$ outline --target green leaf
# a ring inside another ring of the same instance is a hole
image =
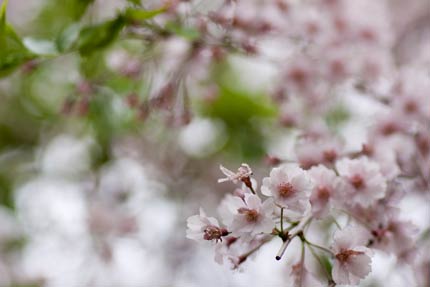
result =
[[[237,91],[225,86],[219,86],[219,94],[215,100],[205,107],[204,113],[212,117],[220,118],[230,126],[239,127],[249,123],[250,119],[257,117],[272,117],[277,114],[275,108],[269,103],[268,98],[264,95],[255,95],[249,92]]]
[[[332,270],[333,267],[331,262],[328,256],[324,255],[322,255],[320,256],[321,262],[322,264],[327,273],[327,274],[331,274]]]
[[[80,66],[79,66],[81,74],[86,78],[96,81],[101,80],[107,77],[109,73],[109,71],[106,66],[105,59],[105,54],[103,50],[99,50],[92,53],[88,55],[81,57]]]
[[[139,0],[127,0],[129,3],[140,6],[141,5],[141,1]]]
[[[0,173],[0,204],[1,206],[5,206],[12,209],[14,208],[13,193],[13,189],[12,184],[10,178]]]
[[[130,8],[126,10],[124,14],[126,19],[129,21],[141,21],[150,19],[166,11],[166,8],[162,8],[154,10],[134,9]]]
[[[56,47],[59,52],[65,52],[70,50],[76,42],[79,36],[81,28],[79,24],[75,23],[73,23],[62,31],[58,36],[55,41]]]
[[[229,138],[225,148],[230,151],[232,155],[239,155],[245,160],[251,161],[260,159],[266,153],[264,137],[259,124],[265,122],[271,122],[277,114],[277,109],[268,96],[261,91],[257,91],[243,88],[238,85],[238,76],[227,62],[214,66],[213,76],[218,84],[218,93],[216,97],[209,102],[201,102],[201,111],[203,115],[221,120],[225,123]]]
[[[80,20],[85,13],[90,4],[94,2],[94,0],[67,0],[55,1],[51,0],[49,1],[44,1],[46,4],[41,11],[35,20],[32,35],[36,37],[47,38],[51,39],[55,38],[67,28],[67,27]]]
[[[92,53],[96,50],[104,48],[113,42],[116,38],[126,23],[124,18],[121,14],[118,17],[112,20],[99,24],[85,27],[80,31],[79,36],[77,43],[77,47],[80,53],[84,55]]]
[[[7,0],[5,0],[2,5],[0,11],[0,77],[5,76],[9,74],[22,64],[35,57],[33,53],[27,49],[25,45],[22,42],[20,38],[15,32],[11,26],[6,22],[6,14]]]

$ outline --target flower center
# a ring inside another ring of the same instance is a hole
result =
[[[328,162],[334,162],[337,157],[337,152],[335,150],[331,149],[327,150],[326,149],[323,153],[323,155],[324,159]]]
[[[288,197],[293,193],[295,192],[294,186],[290,183],[287,182],[279,184],[278,189],[278,190],[280,197],[284,198]]]
[[[324,186],[319,186],[317,190],[318,198],[324,200],[325,200],[329,199],[330,195],[330,189],[328,187]]]
[[[387,136],[392,134],[398,131],[398,126],[393,122],[388,122],[383,125],[381,129],[382,133],[382,134]]]
[[[359,189],[364,188],[365,184],[363,177],[360,175],[356,174],[350,178],[350,183],[355,187],[353,188]]]
[[[205,240],[210,240],[217,239],[221,237],[221,232],[219,228],[215,226],[207,226],[204,230],[204,236],[203,236]]]
[[[343,263],[347,262],[350,256],[352,256],[364,254],[364,252],[357,251],[351,250],[347,249],[349,250],[342,249],[340,253],[336,254],[336,259],[342,263]]]
[[[258,220],[259,214],[256,210],[252,209],[244,208],[239,208],[238,210],[239,214],[243,214],[248,222],[256,222]]]
[[[407,101],[404,105],[404,111],[408,113],[413,113],[417,111],[418,109],[417,103],[415,101],[411,100]]]
[[[298,85],[301,86],[305,86],[305,85],[307,82],[309,76],[307,72],[303,69],[299,67],[295,67],[291,71],[290,70],[288,75],[290,79]]]
[[[207,225],[203,232],[204,233],[203,238],[206,240],[221,240],[221,237],[227,235],[228,233],[226,229],[211,225]]]

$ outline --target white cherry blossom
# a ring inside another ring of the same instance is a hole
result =
[[[312,183],[306,171],[305,171],[296,165],[288,164],[272,169],[270,176],[263,179],[263,184],[261,190],[264,195],[269,196],[273,196],[275,203],[291,211],[302,214],[310,207],[309,198],[312,188]]]
[[[188,227],[186,236],[187,238],[199,241],[200,240],[215,240],[216,242],[220,240],[222,241],[222,236],[226,236],[229,232],[224,228],[220,227],[217,219],[212,217],[207,217],[207,216],[202,208],[200,208],[200,214],[192,216],[187,219],[187,227]]]
[[[312,180],[314,185],[310,199],[312,207],[312,213],[318,218],[325,216],[328,212],[330,207],[330,203],[335,199],[337,191],[339,187],[340,181],[333,170],[329,169],[322,165],[317,165],[319,166],[312,167],[308,172]]]
[[[358,159],[349,159],[345,158],[336,162],[336,167],[339,174],[344,179],[342,188],[345,198],[349,198],[349,202],[353,204],[358,204],[364,206],[368,206],[370,205],[379,199],[383,198],[386,193],[387,187],[387,183],[385,178],[380,171],[379,165],[365,157],[362,157]]]
[[[332,247],[335,255],[332,273],[333,279],[337,284],[356,285],[371,272],[371,260],[372,252],[369,248],[365,247],[369,237],[365,230],[364,231],[361,227],[349,226],[336,232],[334,236],[334,243]]]
[[[270,233],[275,225],[272,219],[274,208],[273,199],[268,199],[263,202],[261,200],[257,195],[246,193],[243,200],[240,197],[228,195],[221,204],[219,210],[224,223],[228,226],[230,231],[234,234],[238,234],[255,235],[261,233]]]

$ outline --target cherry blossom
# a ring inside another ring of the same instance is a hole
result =
[[[333,279],[337,284],[356,285],[371,272],[371,259],[372,253],[370,249],[365,246],[369,237],[364,230],[359,227],[349,226],[336,232],[334,236],[334,243],[332,247],[335,256],[332,273]]]
[[[243,200],[236,196],[227,196],[220,208],[220,212],[224,222],[234,234],[244,234],[253,235],[261,233],[270,233],[274,227],[274,223],[272,219],[272,216],[274,209],[273,199],[268,199],[263,202],[261,200],[257,195],[246,193]]]
[[[379,224],[377,228],[374,228],[371,232],[373,238],[371,246],[374,248],[382,249],[382,250],[396,254],[399,254],[412,248],[414,244],[414,237],[418,231],[416,226],[412,222],[402,221],[393,217],[389,221],[383,224]]]
[[[312,188],[312,183],[307,173],[302,169],[296,165],[292,165],[288,164],[272,169],[270,176],[263,179],[263,184],[261,190],[264,195],[269,196],[273,196],[275,203],[289,210],[302,214],[310,207],[309,198]]]
[[[201,207],[199,215],[193,215],[187,219],[187,233],[186,237],[190,239],[197,240],[207,240],[211,241],[214,240],[217,242],[222,241],[222,237],[228,235],[228,230],[219,226],[218,220],[212,217],[207,217],[203,209]]]
[[[386,192],[387,186],[386,180],[380,171],[378,164],[364,157],[357,159],[342,159],[336,162],[336,168],[340,175],[343,179],[343,183],[344,197],[350,197],[350,202],[364,206],[368,206],[384,196]]]
[[[330,207],[330,202],[334,200],[338,191],[340,180],[337,176],[333,170],[329,169],[322,165],[317,165],[319,166],[312,167],[308,172],[310,176],[313,181],[314,186],[310,197],[310,201],[312,206],[312,211],[316,218],[320,218],[327,215]]]

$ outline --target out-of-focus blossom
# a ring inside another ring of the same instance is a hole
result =
[[[330,202],[334,200],[338,191],[340,180],[336,175],[335,172],[321,165],[311,168],[308,172],[310,177],[313,181],[313,185],[314,185],[310,199],[313,214],[318,218],[327,215],[330,208]]]
[[[339,174],[344,180],[342,188],[344,191],[343,198],[349,198],[348,202],[364,206],[368,206],[384,196],[386,192],[387,186],[386,180],[381,173],[378,165],[364,157],[357,159],[342,159],[336,162],[336,167]]]
[[[306,169],[319,164],[324,164],[329,166],[334,164],[339,157],[342,153],[342,146],[339,140],[335,138],[329,138],[328,135],[320,136],[319,135],[315,137],[310,137],[301,139],[296,143],[295,150],[297,158],[301,166]]]
[[[418,231],[417,227],[411,222],[403,221],[397,219],[393,218],[386,223],[382,223],[376,228],[371,231],[373,238],[371,247],[382,249],[382,250],[396,254],[400,254],[414,247],[415,241],[415,237]]]

